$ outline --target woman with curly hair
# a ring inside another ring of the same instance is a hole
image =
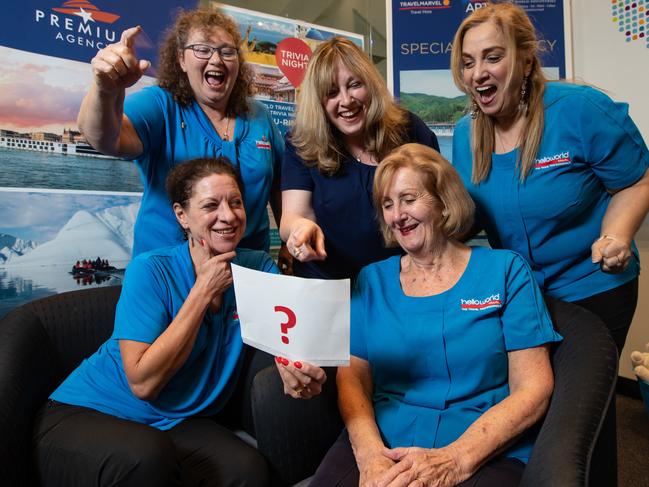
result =
[[[298,276],[328,279],[354,277],[363,266],[399,253],[400,249],[386,249],[383,244],[372,201],[372,184],[377,165],[390,151],[407,142],[417,142],[439,150],[437,139],[420,118],[396,105],[385,83],[367,55],[350,40],[340,37],[335,37],[318,46],[309,63],[300,91],[294,127],[287,140],[286,151],[282,165],[282,194],[283,214],[279,232],[293,258],[293,272]]]
[[[141,31],[139,26],[124,31],[119,42],[100,50],[92,61],[94,83],[83,101],[78,118],[79,127],[90,144],[103,153],[135,160],[144,184],[144,194],[135,226],[134,256],[145,251],[182,242],[182,238],[164,190],[164,181],[170,169],[184,161],[199,157],[227,157],[240,171],[246,191],[248,226],[241,243],[242,247],[268,251],[270,240],[266,206],[270,198],[276,217],[279,222],[279,190],[272,187],[278,179],[283,142],[270,116],[262,104],[251,99],[251,70],[239,53],[241,38],[238,27],[229,16],[214,10],[197,9],[189,11],[180,11],[161,48],[158,84],[125,97],[125,90],[140,79],[151,63],[137,58],[134,44]]]

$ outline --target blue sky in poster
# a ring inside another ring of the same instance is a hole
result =
[[[80,61],[89,62],[97,51],[106,45],[118,41],[123,30],[136,25],[141,25],[145,33],[138,42],[138,54],[141,58],[155,61],[157,57],[157,46],[175,11],[179,8],[192,8],[197,5],[197,0],[158,0],[154,2],[119,0],[68,1],[64,0],[4,0],[3,5],[3,15],[0,19],[0,45],[41,54]]]

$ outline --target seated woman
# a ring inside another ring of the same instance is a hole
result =
[[[528,430],[545,412],[554,386],[547,343],[561,340],[552,325],[539,290],[525,261],[515,252],[467,246],[458,241],[472,226],[474,206],[454,168],[436,151],[419,144],[405,144],[391,153],[379,164],[374,181],[374,201],[387,245],[400,245],[406,253],[369,265],[360,272],[352,294],[351,317],[351,366],[338,369],[339,405],[346,429],[322,462],[310,487],[330,485],[396,486],[517,485],[534,441]]]
[[[230,262],[264,272],[279,272],[266,252],[241,249],[234,251],[245,232],[246,220],[241,179],[233,165],[225,158],[192,160],[172,168],[166,184],[173,211],[189,242],[137,255],[128,267],[116,312],[114,334],[56,389],[38,415],[35,430],[35,462],[38,477],[53,486],[123,485],[146,486],[268,485],[268,472],[263,456],[222,425],[234,413],[241,414],[236,399],[245,385],[246,364],[231,276]],[[325,375],[322,369],[303,363],[299,371],[292,365],[278,364],[287,390],[296,391],[308,386],[303,398],[318,394]]]

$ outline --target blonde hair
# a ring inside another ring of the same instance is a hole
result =
[[[463,61],[462,52],[464,37],[470,29],[487,22],[493,22],[503,35],[506,42],[506,54],[512,58],[509,68],[505,92],[513,82],[518,82],[516,74],[522,70],[525,60],[531,60],[531,67],[525,97],[528,105],[519,142],[520,149],[517,163],[521,181],[525,179],[533,167],[540,146],[544,123],[543,97],[546,81],[538,55],[539,45],[535,29],[528,16],[522,8],[507,2],[488,5],[475,11],[462,22],[455,35],[451,55],[451,69],[456,86],[473,100],[470,88],[463,82]],[[486,178],[490,172],[492,155],[495,144],[495,123],[493,118],[484,114],[481,110],[477,110],[476,117],[473,121],[471,142],[473,155],[472,182],[477,185]]]
[[[376,171],[373,186],[373,199],[378,219],[386,246],[393,247],[398,244],[390,228],[384,220],[382,209],[382,201],[395,174],[402,168],[409,168],[416,172],[425,190],[432,196],[441,202],[443,209],[442,230],[447,237],[460,240],[470,232],[473,224],[475,206],[458,173],[448,161],[435,150],[422,144],[408,143],[397,148],[382,160]]]
[[[394,102],[384,81],[366,54],[350,40],[340,37],[334,37],[319,45],[310,60],[300,90],[294,124],[290,139],[298,154],[305,162],[313,164],[324,174],[333,175],[339,170],[342,158],[347,151],[344,145],[344,141],[337,129],[330,123],[323,105],[335,79],[337,65],[339,61],[366,85],[369,95],[369,99],[364,130],[365,148],[380,160],[405,140],[407,113]]]

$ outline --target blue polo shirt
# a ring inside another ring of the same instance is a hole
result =
[[[343,154],[339,171],[333,176],[323,175],[316,166],[303,161],[297,154],[288,134],[282,167],[281,190],[304,190],[312,193],[312,205],[317,223],[324,232],[327,257],[324,261],[301,262],[293,261],[294,274],[302,277],[326,279],[338,279],[354,277],[363,266],[402,252],[400,248],[386,248],[376,217],[376,212],[372,199],[374,175],[377,167],[359,162],[349,154]],[[420,118],[410,112],[405,141],[421,143],[439,151],[439,146],[435,135]]]
[[[246,232],[240,244],[241,247],[268,251],[270,245],[269,222],[267,209],[273,178],[279,176],[280,164],[284,146],[282,138],[265,107],[259,101],[249,100],[250,112],[236,118],[233,140],[223,141],[213,127],[208,117],[196,101],[186,106],[176,103],[170,92],[159,87],[149,87],[126,97],[123,111],[134,127],[143,144],[143,153],[135,159],[144,187],[141,205],[134,228],[133,255],[153,249],[182,243],[183,238],[165,190],[165,180],[171,168],[185,161],[196,158],[226,156],[240,171],[244,185],[244,195],[247,217]]]
[[[243,348],[233,286],[224,293],[221,307],[218,312],[206,312],[191,352],[185,363],[165,386],[154,401],[149,402],[139,399],[131,392],[122,363],[119,342],[122,338],[151,344],[164,332],[179,312],[195,282],[195,276],[187,242],[178,246],[160,249],[142,254],[132,260],[127,269],[117,308],[113,335],[92,356],[82,362],[54,392],[50,398],[63,403],[91,408],[107,414],[145,424],[164,430],[169,429],[188,417],[198,415],[206,416],[216,414],[227,402],[236,384],[240,368]],[[238,249],[233,263],[264,272],[279,273],[269,255],[261,251]]]
[[[400,284],[400,255],[365,267],[358,276],[353,291],[351,305],[351,354],[369,362],[374,386],[373,402],[376,421],[385,443],[389,448],[406,447],[441,448],[453,442],[485,412],[510,394],[508,379],[508,352],[537,346],[562,339],[554,330],[541,294],[525,261],[518,255],[510,251],[473,247],[467,267],[457,283],[445,292],[427,297],[413,297],[405,295]],[[526,462],[531,452],[534,436],[530,432],[504,454]]]
[[[518,149],[506,154],[493,154],[491,171],[486,179],[477,185],[471,183],[472,157],[470,140],[471,118],[465,117],[456,125],[453,143],[453,162],[476,205],[476,224],[486,230],[491,247],[512,249],[521,254],[528,262],[541,289],[550,296],[570,301],[579,300],[622,285],[639,274],[638,253],[634,243],[631,262],[625,272],[618,274],[605,273],[591,261],[591,245],[600,236],[602,220],[611,198],[606,189],[621,189],[638,182],[649,166],[649,152],[637,128],[629,116],[627,104],[614,102],[606,95],[591,87],[562,83],[547,83],[544,96],[545,122],[539,151],[534,168],[522,183],[516,165]]]

